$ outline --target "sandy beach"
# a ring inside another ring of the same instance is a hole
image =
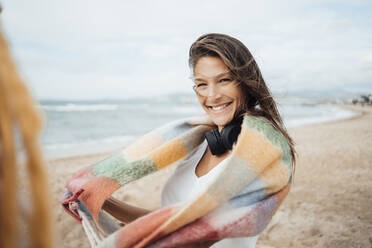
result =
[[[356,111],[356,115],[348,119],[304,126],[288,130],[296,143],[298,158],[294,184],[289,195],[278,211],[269,225],[260,236],[256,248],[287,247],[331,247],[340,248],[363,247],[372,247],[372,111],[371,107],[346,106],[351,110]],[[57,226],[56,230],[58,234],[60,243],[65,247],[90,247],[89,243],[84,234],[81,225],[63,211],[59,202],[64,190],[65,181],[82,168],[95,163],[110,154],[99,154],[56,159],[46,162],[51,186],[52,202]],[[163,184],[172,169],[149,176],[122,188],[115,195],[125,201],[149,209],[157,209],[160,205],[160,193]]]

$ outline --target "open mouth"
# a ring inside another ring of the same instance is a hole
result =
[[[214,111],[219,111],[223,110],[230,105],[231,105],[232,102],[228,102],[230,103],[227,103],[219,105],[213,106],[209,106],[207,105],[208,108]]]

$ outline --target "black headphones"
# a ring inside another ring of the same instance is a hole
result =
[[[240,117],[240,118],[235,119],[227,125],[221,130],[221,133],[219,133],[218,128],[216,128],[205,133],[205,138],[207,139],[208,145],[212,154],[215,155],[220,155],[224,153],[228,150],[231,150],[233,145],[236,141],[239,134],[241,130],[241,125],[243,118],[244,117]]]

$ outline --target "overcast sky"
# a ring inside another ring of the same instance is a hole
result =
[[[212,32],[226,33],[239,39],[248,47],[255,57],[270,88],[275,92],[283,93],[296,91],[329,90],[372,91],[372,2],[368,0],[308,0],[220,1],[216,0],[180,1],[141,1],[109,0],[105,1],[89,0],[0,0],[3,8],[0,20],[3,29],[10,43],[12,51],[23,78],[35,96],[40,99],[84,99],[121,98],[156,95],[171,93],[192,93],[192,85],[187,61],[189,47],[196,38],[205,33]]]

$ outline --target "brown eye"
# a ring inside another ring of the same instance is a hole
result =
[[[194,86],[198,87],[196,88],[206,86],[208,84],[204,83],[200,83]]]
[[[228,82],[233,81],[229,78],[224,78],[219,81],[221,82]]]

